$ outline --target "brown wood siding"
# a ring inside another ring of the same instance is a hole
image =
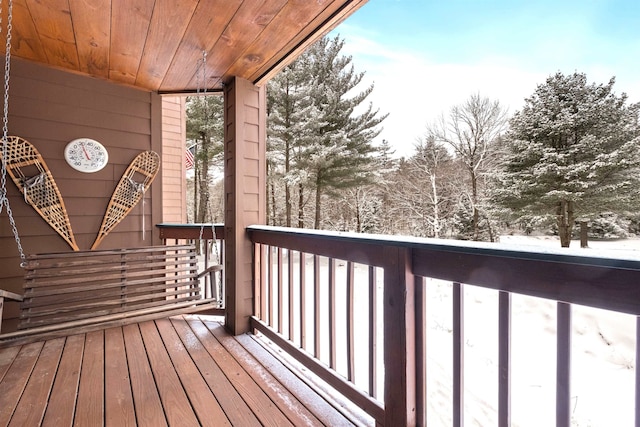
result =
[[[184,158],[186,134],[185,103],[185,98],[164,96],[162,100],[162,137],[163,141],[161,174],[163,179],[163,211],[162,222],[175,223],[186,223],[186,184],[185,175],[186,171]]]
[[[62,195],[79,249],[88,249],[94,241],[111,195],[122,174],[132,159],[141,151],[152,149],[162,154],[162,112],[161,97],[153,93],[44,67],[23,60],[13,59],[11,72],[9,108],[9,134],[20,136],[31,142],[40,152],[48,165]],[[155,222],[162,221],[162,173],[158,175],[145,197],[132,211],[105,239],[98,249],[151,245]],[[63,252],[71,250],[67,244],[24,200],[10,179],[7,185],[9,198],[25,253]],[[68,142],[81,136],[100,141],[109,151],[109,164],[98,173],[86,174],[75,171],[64,160],[63,149]],[[18,254],[5,208],[0,215],[0,288],[20,293],[23,273],[20,267]],[[10,303],[4,317],[12,317],[17,313]],[[142,240],[142,208],[145,212],[145,240]]]
[[[266,160],[266,100],[264,87],[258,87],[241,78],[235,78],[225,88],[225,242],[226,250],[225,267],[227,286],[226,305],[227,309],[225,325],[235,334],[244,333],[249,329],[249,317],[253,312],[253,279],[252,274],[253,248],[246,231],[246,227],[253,224],[264,224],[266,220],[266,176],[265,172]]]

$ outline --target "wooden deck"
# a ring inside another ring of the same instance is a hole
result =
[[[125,426],[199,426],[247,426],[360,425],[369,423],[336,400],[325,390],[318,390],[311,382],[303,381],[290,364],[275,356],[268,346],[250,335],[233,337],[226,332],[217,318],[206,316],[181,316],[92,332],[7,348],[0,350],[0,426],[97,426],[102,425]]]

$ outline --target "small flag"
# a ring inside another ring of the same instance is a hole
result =
[[[194,166],[195,161],[194,157],[195,145],[185,150],[185,165],[187,170],[193,168]]]

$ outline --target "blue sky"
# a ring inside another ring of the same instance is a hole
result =
[[[343,54],[352,56],[356,70],[365,72],[365,83],[375,83],[375,89],[370,99],[381,112],[390,113],[380,137],[389,140],[398,155],[410,155],[416,139],[424,134],[426,126],[454,106],[462,103],[475,93],[497,100],[512,113],[521,108],[525,99],[550,75],[558,71],[565,73],[585,72],[590,82],[605,83],[616,76],[615,92],[626,92],[632,102],[640,101],[640,1],[584,0],[580,1],[456,0],[370,0],[333,32],[345,39]]]

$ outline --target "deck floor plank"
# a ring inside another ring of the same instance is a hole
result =
[[[211,332],[203,323],[198,320],[190,320],[189,322],[194,333],[203,340],[206,349],[234,385],[236,389],[264,426],[281,426],[308,425],[303,423],[297,424],[293,424],[280,410],[271,399],[269,395],[262,389],[244,369],[236,359],[226,351],[224,347],[216,340],[215,342],[206,338],[211,336]],[[222,328],[219,324],[214,322],[211,328],[215,330],[218,327]]]
[[[185,347],[196,364],[204,379],[212,390],[216,390],[216,395],[221,406],[230,421],[232,425],[238,426],[255,427],[262,425],[249,407],[207,351],[202,343],[191,329],[184,318],[172,318],[172,324],[182,339]]]
[[[0,384],[0,426],[7,426],[21,397],[28,380],[44,345],[44,342],[36,342],[22,347],[17,355],[15,360],[7,372]]]
[[[132,426],[136,424],[135,413],[128,366],[122,328],[111,328],[105,330],[105,349],[109,349],[105,353],[105,425],[117,427],[124,426]]]
[[[153,321],[150,321],[139,324],[143,339],[150,363],[169,425],[198,425],[198,420],[192,408],[188,398],[183,388],[174,366],[167,352],[164,344]]]
[[[123,327],[124,338],[127,351],[127,360],[129,369],[132,393],[134,400],[137,422],[140,427],[158,427],[167,426],[167,422],[160,398],[149,362],[139,328],[137,324],[132,324]]]
[[[169,319],[163,319],[155,321],[168,353],[175,367],[178,376],[200,423],[200,425],[213,427],[220,426],[231,426],[230,422],[219,404],[215,396],[204,379],[185,348]]]
[[[58,369],[42,424],[43,427],[71,427],[73,424],[77,396],[84,350],[85,334],[74,335],[67,338],[65,344]]]
[[[242,347],[235,338],[231,337],[223,331],[222,326],[218,323],[211,321],[205,321],[204,323],[211,332],[220,342],[227,352],[233,356],[241,365],[245,371],[250,372],[253,379],[272,399],[273,401],[288,419],[295,425],[323,426],[323,424],[285,387],[269,372],[255,360],[255,358]]]
[[[19,345],[14,347],[10,347],[5,349],[0,349],[0,382],[3,379],[10,366],[11,366],[17,355],[20,350]]]
[[[327,396],[318,393],[298,378],[301,374],[260,345],[251,337],[234,337],[228,334],[217,317],[191,315],[161,319],[41,341],[26,345],[0,348],[0,426],[11,425],[76,426],[133,425],[145,427],[168,426],[289,426],[352,425],[349,415],[343,414],[324,400]]]
[[[323,398],[309,385],[301,381],[293,372],[283,365],[281,361],[277,359],[251,336],[247,335],[243,335],[235,338],[246,350],[252,354],[257,361],[270,373],[308,409],[325,425],[330,426],[353,426],[355,423],[350,420],[342,413]]]
[[[11,427],[34,426],[41,424],[46,408],[64,346],[65,339],[63,338],[47,341],[44,346],[27,384],[9,425]]]
[[[104,332],[103,330],[86,333],[85,347],[78,390],[78,396],[74,421],[74,425],[79,426],[104,426]]]

